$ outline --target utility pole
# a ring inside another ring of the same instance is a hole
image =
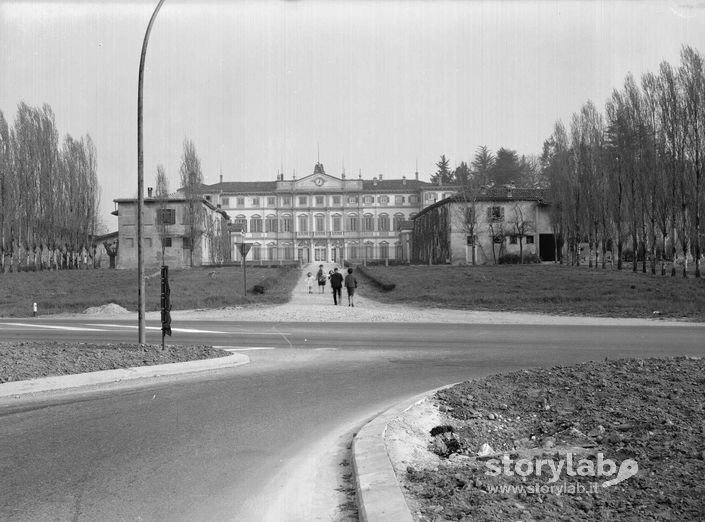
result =
[[[137,190],[138,194],[137,209],[137,240],[138,262],[138,341],[141,345],[146,344],[145,302],[146,304],[144,269],[143,228],[144,197],[143,132],[143,96],[144,68],[148,41],[153,24],[164,0],[159,1],[150,19],[144,38],[142,47],[139,67],[138,88],[138,118],[137,122],[138,132],[138,185]]]

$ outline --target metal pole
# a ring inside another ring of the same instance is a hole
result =
[[[139,67],[138,88],[138,119],[137,123],[138,131],[138,176],[137,231],[138,271],[138,341],[141,345],[146,343],[145,300],[144,258],[143,243],[144,178],[143,173],[143,97],[144,67],[149,36],[156,17],[164,1],[160,0],[150,19],[144,38],[142,47]]]
[[[243,280],[244,288],[243,288],[245,297],[247,294],[246,273],[246,254],[242,255],[243,271]]]

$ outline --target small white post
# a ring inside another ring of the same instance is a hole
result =
[[[37,315],[37,304],[35,301],[33,304],[33,316],[36,317]]]

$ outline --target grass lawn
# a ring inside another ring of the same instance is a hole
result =
[[[67,312],[81,312],[90,307],[113,303],[133,311],[137,311],[137,270],[73,270],[26,272],[0,274],[0,317],[26,317],[32,315],[32,303],[36,301],[40,315]],[[221,307],[248,304],[278,304],[287,302],[290,294],[300,277],[300,270],[293,268],[261,268],[247,266],[247,296],[243,290],[243,275],[241,267],[215,267],[187,269],[170,269],[169,274],[172,306],[174,310]],[[146,269],[146,311],[159,311],[161,284],[159,269]],[[251,289],[259,283],[265,287],[265,294],[255,294]]]
[[[595,269],[547,264],[531,265],[457,266],[434,266],[418,265],[412,266],[368,267],[363,269],[378,279],[395,284],[395,289],[389,292],[376,291],[373,284],[365,284],[364,295],[385,302],[393,303],[400,302],[425,306],[478,310],[534,312],[567,315],[609,316],[616,317],[659,317],[705,321],[705,280],[635,273],[627,270]]]

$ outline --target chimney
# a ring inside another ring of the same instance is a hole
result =
[[[418,181],[419,179],[419,174],[417,170],[415,173],[415,180]]]
[[[379,179],[381,182],[383,178],[382,174],[379,174]]]
[[[148,187],[148,197],[151,198],[152,198],[153,187],[152,189],[152,187]]]
[[[220,174],[220,182],[222,185],[223,181],[223,176],[224,175]]]
[[[373,177],[373,186],[377,186],[377,177]]]
[[[402,179],[402,184],[405,185],[406,185],[406,176],[403,176]]]

